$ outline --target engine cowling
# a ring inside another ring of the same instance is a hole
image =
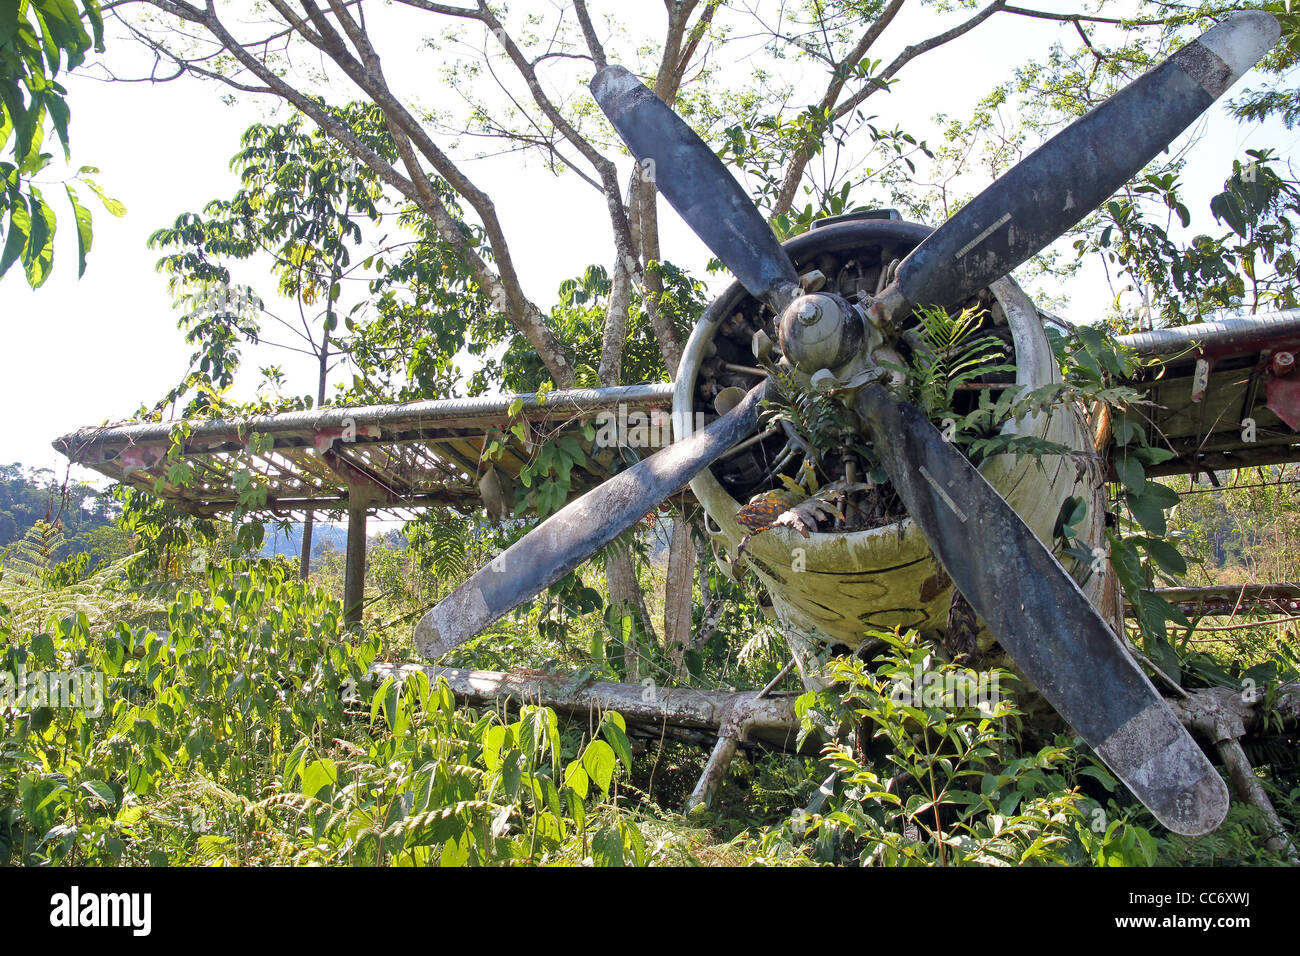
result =
[[[775,527],[749,539],[740,559],[761,581],[798,657],[805,657],[815,640],[857,647],[868,629],[916,628],[927,637],[939,637],[947,622],[953,589],[918,529],[902,514],[869,528],[813,533],[806,538],[790,527]],[[725,390],[753,385],[751,339],[759,329],[775,342],[779,337],[772,314],[735,282],[710,305],[693,330],[677,374],[674,401],[674,433],[681,438],[714,414],[714,399]],[[816,228],[783,244],[802,276],[816,271],[818,287],[842,296],[874,291],[891,262],[901,259],[932,231],[925,226],[891,220],[846,220]],[[1090,546],[1104,545],[1104,475],[1100,461],[1053,456],[1037,461],[1029,456],[999,455],[984,461],[981,472],[1044,542],[1049,542],[1062,503],[1071,495],[1084,498],[1092,526],[1083,533]],[[707,513],[706,526],[719,556],[734,561],[739,545],[750,532],[736,517],[751,495],[775,484],[762,468],[779,452],[785,436],[777,434],[699,473],[690,486]],[[1013,280],[1003,277],[970,301],[986,306],[988,331],[1005,339],[1015,360],[1014,384],[1033,388],[1060,379],[1041,315]],[[1083,452],[1092,452],[1091,433],[1084,410],[1065,407],[1003,424],[1002,431],[1040,436]],[[1118,624],[1118,600],[1109,574],[1093,574],[1084,591],[1114,624]]]

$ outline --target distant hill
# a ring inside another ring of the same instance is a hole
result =
[[[86,483],[69,481],[65,492],[63,483],[53,470],[26,467],[19,463],[0,465],[0,552],[21,540],[38,521],[58,523],[65,540],[53,557],[57,561],[82,553],[91,553],[93,558],[115,558],[127,553],[129,536],[117,527],[116,522],[120,509],[118,503]]]
[[[282,555],[292,557],[299,557],[301,549],[302,525],[296,522],[291,525],[290,531],[286,534],[273,525],[267,524],[265,542],[260,553],[264,556]],[[347,527],[318,521],[314,523],[312,539],[312,554],[317,555],[323,550],[346,551]]]
[[[116,526],[120,504],[90,485],[80,482],[70,482],[65,495],[60,477],[48,469],[27,468],[20,463],[0,464],[0,551],[21,540],[38,521],[58,522],[66,540],[54,557],[57,561],[86,551],[97,557],[117,557],[129,551],[129,535]],[[294,522],[287,534],[268,522],[265,543],[260,553],[264,556],[280,555],[296,557],[300,554],[302,525]],[[346,551],[346,526],[317,521],[314,526],[312,549],[314,556],[324,550]]]

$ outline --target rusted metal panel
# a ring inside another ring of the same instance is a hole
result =
[[[1176,457],[1146,470],[1152,476],[1183,474],[1300,461],[1300,388],[1287,384],[1295,378],[1284,359],[1300,346],[1300,310],[1288,310],[1254,316],[1231,318],[1120,337],[1120,341],[1145,358],[1163,359],[1159,365],[1146,369],[1129,385],[1144,393],[1151,405],[1129,409],[1121,416],[1140,425],[1150,442],[1169,448]],[[1196,382],[1197,371],[1203,361],[1210,370],[1204,383]]]
[[[480,502],[476,483],[483,435],[494,427],[506,436],[507,452],[497,467],[514,478],[532,455],[506,429],[511,422],[510,407],[519,402],[518,414],[537,427],[574,435],[589,453],[587,468],[574,470],[576,492],[614,475],[622,463],[581,438],[581,425],[587,418],[605,411],[666,409],[671,403],[672,385],[660,383],[599,389],[578,389],[487,398],[441,400],[387,405],[337,407],[235,420],[191,420],[181,459],[201,477],[185,488],[165,484],[161,495],[194,514],[211,515],[236,508],[239,499],[230,479],[236,468],[249,468],[267,479],[267,515],[346,507],[349,481],[365,479],[374,489],[371,507],[390,510],[444,505],[475,506]],[[166,478],[166,456],[177,421],[84,428],[53,442],[55,448],[75,462],[151,492],[160,478]],[[254,434],[271,436],[271,451],[256,457],[248,452],[248,438]]]
[[[1267,407],[1295,431],[1300,431],[1300,378],[1293,375],[1285,378],[1272,378],[1267,385]]]

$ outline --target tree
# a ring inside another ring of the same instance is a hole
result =
[[[1246,150],[1226,168],[1223,188],[1205,211],[1188,208],[1182,170],[1199,137],[1195,135],[1158,158],[1067,235],[1075,256],[1060,248],[1038,257],[1024,272],[1066,278],[1091,259],[1103,265],[1115,297],[1110,321],[1122,328],[1175,325],[1202,320],[1217,309],[1293,308],[1300,290],[1294,225],[1300,207],[1296,174],[1275,150],[1264,147]],[[1118,21],[1099,16],[1078,18],[1042,13],[1075,24],[1083,43],[1072,49],[1058,43],[1042,58],[1028,61],[985,96],[969,119],[945,117],[945,142],[937,148],[928,190],[918,192],[916,179],[898,167],[883,170],[893,202],[921,221],[945,219],[973,194],[962,187],[975,175],[979,181],[1002,174],[1063,121],[1078,118],[1166,55],[1185,38],[1188,27],[1231,11],[1235,6],[1207,4],[1197,7],[1165,10],[1160,18]],[[1229,103],[1230,114],[1256,122],[1274,114],[1292,122],[1286,74],[1300,58],[1300,18],[1279,2],[1261,3],[1281,22],[1282,39],[1259,65],[1266,85],[1243,93]],[[1109,44],[1101,42],[1094,30],[1108,24],[1111,29],[1146,23],[1153,28],[1150,42],[1124,30]],[[1193,225],[1210,231],[1188,233]]]
[[[67,480],[61,485],[49,470],[25,468],[16,463],[0,466],[0,552],[19,541],[35,526],[44,523],[56,528],[66,536],[54,557],[61,560],[75,554],[90,553],[92,564],[122,556],[125,535],[117,525],[118,510],[111,500],[84,482]]]
[[[8,0],[0,6],[0,151],[12,161],[0,161],[0,279],[19,262],[32,289],[46,282],[53,267],[56,214],[34,179],[51,162],[52,154],[42,151],[48,126],[54,130],[66,159],[70,159],[69,130],[70,112],[65,88],[58,81],[59,74],[80,67],[91,48],[103,52],[103,23],[99,0],[81,0],[81,12],[71,0]],[[81,182],[98,195],[109,213],[119,216],[125,211],[121,204],[107,197],[89,176],[98,170],[84,165],[64,186],[75,224],[79,252],[78,275],[84,274],[93,236],[91,215],[78,198],[71,182]]]
[[[169,274],[171,290],[189,306],[180,321],[189,341],[197,345],[193,360],[198,366],[165,400],[172,401],[198,383],[208,387],[199,390],[188,412],[200,412],[217,390],[229,387],[239,363],[238,343],[263,344],[312,356],[318,369],[313,398],[318,408],[326,403],[329,373],[349,351],[346,337],[339,339],[339,312],[344,280],[354,272],[353,251],[363,243],[361,222],[378,223],[383,215],[384,193],[375,177],[320,131],[305,129],[301,115],[275,126],[256,124],[246,131],[231,166],[240,173],[241,188],[231,199],[210,201],[202,215],[183,213],[171,227],[156,231],[149,240],[152,247],[171,251],[159,261],[159,269]],[[280,293],[297,304],[296,322],[273,313],[246,290],[231,288],[229,263],[268,254]],[[393,148],[376,107],[354,104],[330,112],[380,155],[393,155]],[[314,513],[308,511],[302,527],[300,575],[308,577]],[[259,320],[264,314],[290,335],[289,343],[267,340]],[[277,386],[283,378],[277,365],[262,369],[265,379]]]
[[[1235,115],[1244,120],[1262,120],[1270,116],[1280,116],[1288,129],[1292,129],[1300,116],[1300,89],[1294,85],[1268,85],[1246,90],[1231,102],[1230,108]],[[1292,10],[1291,3],[1273,2],[1265,6],[1282,24],[1282,41],[1267,55],[1261,64],[1261,72],[1274,77],[1282,77],[1300,61],[1300,10]]]
[[[742,171],[756,198],[782,233],[798,232],[825,210],[844,211],[902,195],[911,209],[925,208],[936,192],[917,169],[932,150],[900,126],[884,127],[865,108],[872,99],[936,65],[949,44],[978,32],[980,55],[1006,57],[996,26],[1016,17],[1059,24],[1062,39],[1043,63],[1027,62],[1012,87],[995,91],[999,105],[1029,109],[1029,129],[1000,143],[992,120],[950,131],[953,147],[994,146],[996,168],[1237,5],[1098,4],[1060,13],[1015,6],[1003,0],[852,0],[749,7],[712,0],[666,0],[660,36],[627,36],[620,5],[594,17],[586,0],[510,11],[482,0],[457,3],[405,0],[381,6],[344,0],[270,0],[255,18],[181,0],[125,0],[112,9],[121,26],[181,74],[205,77],[236,92],[276,97],[307,117],[417,209],[422,235],[435,236],[463,263],[477,320],[534,362],[499,363],[483,374],[517,383],[520,366],[564,388],[586,379],[585,365],[603,385],[621,382],[630,347],[651,343],[668,375],[677,367],[691,311],[669,306],[671,273],[660,243],[655,186],[639,167],[620,175],[621,146],[584,89],[593,72],[614,61],[628,64]],[[456,151],[468,140],[532,156],[546,172],[573,177],[594,189],[603,203],[609,240],[601,282],[591,283],[593,312],[580,317],[538,304],[538,290],[525,289],[515,263],[517,252],[491,196]],[[385,157],[329,112],[315,94],[324,86],[366,99],[381,110],[396,156]],[[390,78],[385,66],[404,49],[395,38],[423,37],[419,63]],[[407,92],[410,74],[437,81],[433,108]],[[308,52],[324,71],[308,75],[292,65]],[[723,42],[737,33],[749,38],[743,54]],[[953,191],[942,194],[944,215],[964,198]],[[625,605],[636,598],[615,584],[610,597]],[[598,326],[600,350],[592,366],[590,344]],[[1082,227],[1095,234],[1105,227],[1094,217]],[[926,17],[899,17],[915,5]],[[627,582],[626,568],[617,568],[612,580]]]

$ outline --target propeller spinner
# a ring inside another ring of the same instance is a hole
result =
[[[1228,795],[1221,778],[1076,583],[1018,515],[920,412],[890,396],[877,363],[914,307],[954,305],[1016,267],[1080,221],[1163,150],[1274,44],[1281,33],[1274,17],[1254,10],[1228,18],[1045,143],[990,186],[908,255],[887,287],[863,306],[828,293],[803,294],[791,261],[748,196],[709,147],[663,102],[620,65],[602,68],[590,85],[597,102],[661,193],[747,290],[776,314],[782,353],[807,376],[827,374],[857,389],[852,401],[898,494],[954,583],[1026,676],[1163,824],[1175,832],[1196,836],[1214,829],[1227,813]],[[562,508],[425,615],[414,633],[418,649],[435,660],[576,567],[755,430],[765,382],[705,429],[661,451]]]

